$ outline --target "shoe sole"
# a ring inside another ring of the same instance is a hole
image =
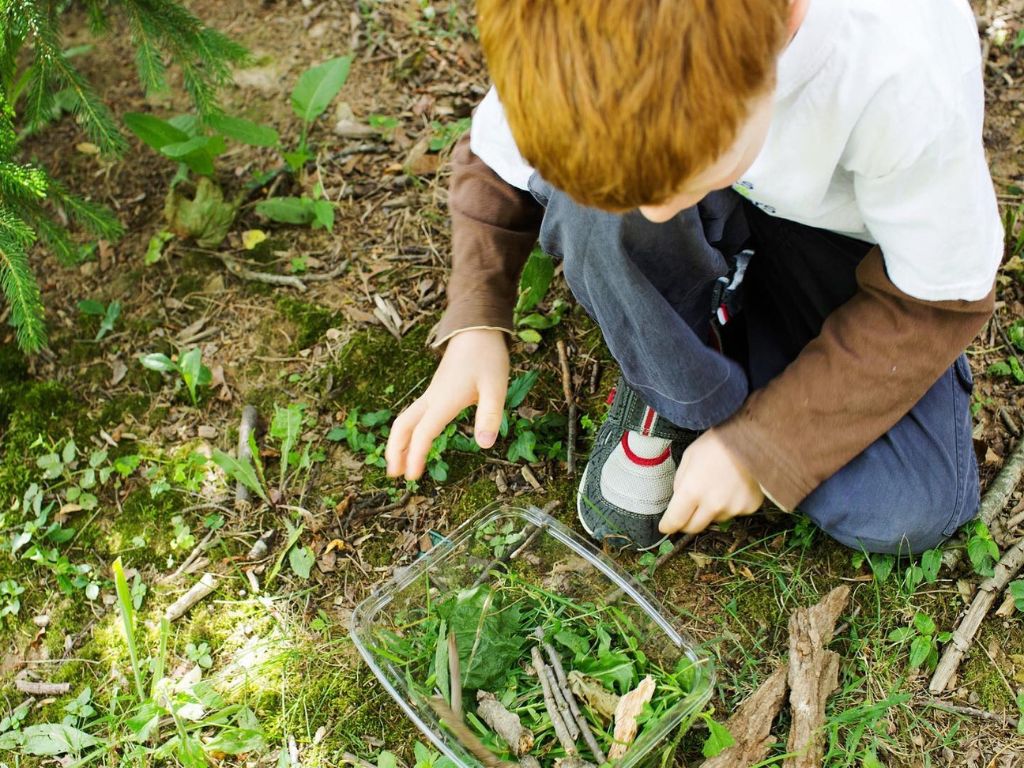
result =
[[[589,535],[592,540],[597,541],[597,537],[587,524],[583,512],[583,502],[582,495],[578,490],[585,487],[587,473],[590,467],[588,462],[580,479],[577,494],[577,516],[579,521],[585,532]],[[646,547],[640,547],[631,541],[632,547],[635,551],[644,552],[653,550],[661,546],[665,541],[669,540],[669,536],[665,535],[655,543]]]

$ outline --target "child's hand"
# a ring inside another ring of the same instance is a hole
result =
[[[404,474],[407,480],[417,480],[424,472],[427,456],[433,441],[464,408],[476,404],[474,434],[477,442],[483,449],[494,445],[501,422],[509,375],[509,358],[505,335],[498,330],[468,330],[457,334],[448,341],[446,350],[427,390],[396,418],[392,426],[385,453],[388,475],[394,477]]]
[[[659,526],[660,532],[668,534],[677,532],[698,533],[712,523],[755,512],[762,504],[764,495],[758,483],[734,457],[711,428],[685,449],[674,479],[674,492]]]

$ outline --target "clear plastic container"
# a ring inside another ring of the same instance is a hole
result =
[[[483,765],[440,722],[413,681],[423,684],[427,669],[411,670],[390,652],[385,638],[404,638],[407,631],[426,616],[429,607],[460,591],[514,575],[518,583],[535,585],[576,605],[587,605],[591,615],[612,602],[631,624],[643,656],[661,669],[685,668],[689,690],[656,720],[644,725],[624,756],[613,762],[616,768],[632,768],[649,763],[680,731],[688,728],[711,696],[714,680],[713,665],[675,626],[670,614],[634,579],[622,573],[612,561],[552,517],[535,508],[507,509],[480,513],[463,524],[450,536],[363,601],[352,614],[350,631],[357,648],[383,686],[430,741],[459,767],[478,768]],[[465,702],[468,712],[475,708],[475,702]]]

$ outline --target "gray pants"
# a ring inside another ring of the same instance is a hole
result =
[[[723,421],[737,410],[749,393],[775,377],[819,331],[826,317],[856,292],[855,268],[870,247],[867,243],[767,215],[730,190],[716,192],[664,224],[649,223],[638,211],[618,215],[580,206],[535,175],[530,182],[531,193],[546,208],[541,231],[541,248],[564,261],[564,273],[572,293],[598,325],[627,382],[659,413],[682,428],[705,429]],[[799,506],[820,528],[847,546],[872,552],[919,552],[935,546],[975,515],[979,501],[978,469],[972,446],[970,404],[973,381],[963,354],[896,425],[810,494]],[[752,241],[755,253],[745,279],[745,338],[739,340],[742,353],[728,356],[709,346],[713,282],[728,271],[727,258]]]

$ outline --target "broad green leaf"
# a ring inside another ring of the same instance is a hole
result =
[[[311,549],[298,544],[296,544],[289,553],[289,564],[294,572],[303,579],[308,579],[310,574],[311,569],[315,561],[315,555]]]
[[[463,687],[470,690],[484,689],[494,690],[503,683],[522,653],[526,632],[518,606],[503,606],[500,592],[481,586],[459,592],[455,599],[438,612],[448,621],[449,632],[454,633],[460,661]]]
[[[106,309],[105,305],[99,301],[91,299],[87,299],[78,301],[78,308],[83,314],[101,316],[105,313]]]
[[[532,430],[526,430],[517,433],[516,438],[509,447],[507,454],[508,461],[515,462],[522,458],[529,462],[536,462],[538,459],[534,452],[537,442],[537,436]]]
[[[930,583],[936,580],[942,564],[942,549],[930,549],[922,553],[921,558],[921,567],[926,581]]]
[[[909,663],[912,668],[916,668],[920,666],[927,660],[932,648],[932,641],[930,637],[920,635],[914,638],[911,644],[910,651]]]
[[[272,127],[242,118],[222,114],[211,116],[207,121],[208,125],[221,134],[236,141],[253,146],[270,147],[277,145],[279,140],[278,132]]]
[[[205,744],[205,749],[212,753],[223,753],[231,755],[247,754],[263,750],[266,744],[263,732],[257,729],[233,727],[223,729],[211,740]]]
[[[926,614],[919,612],[915,614],[913,621],[918,632],[924,635],[934,635],[936,628],[936,626],[933,620]]]
[[[517,314],[527,313],[542,301],[550,286],[554,273],[554,263],[551,257],[539,249],[534,249],[530,254],[524,267],[520,280],[520,292],[515,310]]]
[[[313,208],[313,201],[307,198],[291,197],[275,197],[259,202],[255,207],[256,212],[275,222],[302,225],[309,225],[314,221],[315,215]]]
[[[396,756],[392,753],[388,751],[382,751],[377,758],[377,768],[397,768],[398,765]],[[419,746],[418,741],[416,746]]]
[[[213,375],[203,363],[201,357],[202,353],[200,347],[195,347],[180,356],[178,366],[191,398],[194,405],[197,401],[197,391],[200,387],[208,385]]]
[[[434,666],[434,673],[437,686],[441,693],[444,700],[450,702],[450,676],[447,634],[447,622],[442,619],[440,623],[435,647]]]
[[[139,360],[144,367],[148,369],[165,373],[178,371],[178,365],[163,353],[150,353],[140,357]]]
[[[590,645],[586,639],[575,633],[569,630],[564,630],[554,634],[554,640],[561,645],[569,649],[578,657],[584,657],[589,653]]]
[[[1024,580],[1016,580],[1009,584],[1008,590],[1014,601],[1016,609],[1021,612],[1024,612]]]
[[[890,641],[902,643],[910,639],[914,634],[913,628],[909,627],[900,627],[890,631],[887,637]]]
[[[705,716],[704,719],[708,727],[709,734],[704,743],[702,748],[702,752],[705,758],[711,758],[717,755],[735,743],[735,739],[726,727],[715,720],[710,716]]]
[[[270,430],[270,434],[279,441],[281,457],[280,464],[280,483],[282,487],[287,473],[289,462],[289,455],[296,445],[300,435],[302,426],[304,405],[296,403],[291,403],[285,409],[275,405],[275,411]]]
[[[219,467],[231,478],[241,483],[264,501],[268,501],[266,494],[258,478],[254,467],[248,462],[242,462],[230,455],[219,450],[214,450],[212,458],[215,464]]]
[[[870,560],[870,566],[876,581],[881,582],[885,582],[891,573],[895,564],[895,559],[892,555],[884,554],[876,555]]]
[[[634,663],[626,654],[619,652],[610,652],[596,658],[587,658],[576,662],[575,669],[600,681],[608,687],[614,687],[620,694],[624,694],[631,690],[636,680],[636,675]]]
[[[166,121],[151,115],[139,113],[129,113],[124,115],[124,123],[138,138],[152,148],[159,151],[168,145],[184,142],[188,140],[189,136],[186,132]]]
[[[25,754],[40,756],[55,756],[69,754],[76,754],[85,749],[96,746],[99,742],[96,738],[82,730],[63,724],[50,723],[25,727],[22,732],[23,739],[20,750]]]
[[[539,332],[533,329],[527,328],[522,330],[518,331],[517,335],[523,342],[535,344],[539,344],[542,338]]]
[[[320,199],[313,202],[312,206],[312,210],[314,218],[313,223],[313,229],[322,228],[330,232],[333,232],[335,217],[334,205],[328,200]]]
[[[539,376],[539,372],[534,370],[516,377],[510,382],[506,398],[505,407],[510,410],[517,408],[523,402]]]
[[[115,324],[121,313],[121,302],[114,300],[107,307],[96,336],[94,340],[99,341],[107,333],[113,330]]]
[[[347,56],[342,56],[313,67],[301,75],[291,96],[292,105],[296,115],[309,125],[324,112],[347,80],[352,59]]]

